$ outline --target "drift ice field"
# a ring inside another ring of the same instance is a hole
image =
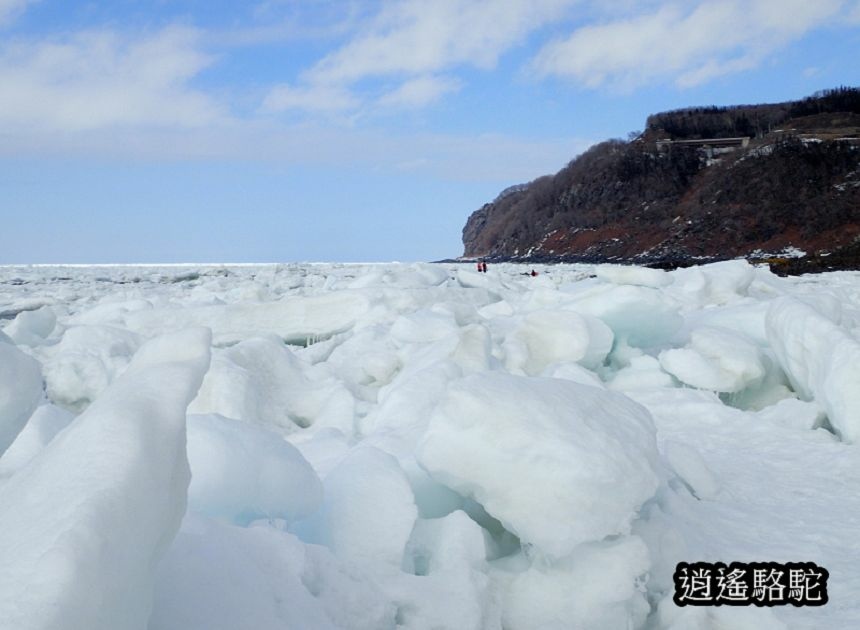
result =
[[[306,630],[781,629],[860,628],[860,273],[846,271],[784,279],[740,260],[668,272],[634,267],[569,265],[538,267],[491,265],[486,274],[458,264],[287,265],[134,267],[1,267],[0,281],[0,628],[12,630]],[[829,570],[829,603],[822,607],[677,607],[671,575],[679,561],[813,562]]]

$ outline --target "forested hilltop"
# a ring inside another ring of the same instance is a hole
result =
[[[796,101],[775,104],[688,108],[650,115],[644,132],[632,134],[628,140],[613,139],[595,145],[555,174],[509,188],[470,216],[463,231],[464,256],[521,260],[618,261],[667,266],[742,256],[770,262],[778,271],[795,272],[833,268],[860,268],[860,88],[839,87]]]

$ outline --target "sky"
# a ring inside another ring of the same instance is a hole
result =
[[[860,0],[265,0],[242,2],[215,0],[0,0],[0,264],[61,263],[253,262],[438,260],[462,254],[461,232],[468,215],[508,186],[555,172],[593,143],[641,130],[649,113],[696,105],[725,105],[790,100],[840,85],[860,86]]]

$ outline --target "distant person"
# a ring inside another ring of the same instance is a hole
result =
[[[481,267],[481,271],[484,273],[488,272],[487,271],[487,263],[483,261],[482,260]]]
[[[539,274],[533,269],[532,269],[530,275],[533,277],[535,277]]]
[[[477,270],[478,272],[482,272],[483,270],[483,263],[482,261],[478,261],[477,264]]]

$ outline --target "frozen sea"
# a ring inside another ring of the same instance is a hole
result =
[[[860,273],[847,271],[783,279],[740,260],[671,271],[605,265],[492,265],[480,274],[469,264],[325,264],[0,267],[0,628],[20,630],[595,629],[753,630],[860,628]],[[676,606],[672,574],[678,562],[812,562],[830,571],[826,606]]]

